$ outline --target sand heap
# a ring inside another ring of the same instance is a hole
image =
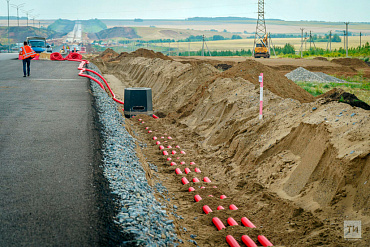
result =
[[[110,48],[107,49],[98,56],[95,59],[103,61],[108,61],[112,59],[113,58],[118,56],[118,53],[113,50]]]
[[[181,143],[167,143],[174,146],[180,144],[192,160],[183,160],[188,164],[193,161],[215,182],[218,188],[199,192],[204,199],[202,204],[193,202],[192,195],[179,183],[179,177],[168,175],[174,173],[174,168],[158,153],[158,147],[151,142],[143,151],[149,162],[157,165],[163,182],[174,196],[172,203],[180,205],[178,213],[185,218],[175,222],[178,229],[177,234],[189,245],[190,234],[197,235],[196,242],[201,246],[226,246],[225,237],[231,233],[237,238],[246,233],[254,238],[258,234],[266,234],[275,245],[296,246],[312,246],[327,245],[346,246],[347,242],[343,238],[343,220],[362,220],[364,229],[370,228],[370,186],[370,146],[370,121],[368,111],[345,104],[322,100],[315,101],[292,82],[275,71],[255,61],[245,61],[222,73],[209,64],[194,65],[165,60],[140,57],[126,57],[115,63],[98,64],[103,72],[113,74],[126,86],[152,87],[153,91],[154,109],[159,110],[167,117],[159,120],[145,119],[146,124],[159,135],[170,134]],[[258,229],[247,229],[241,226],[229,227],[224,231],[217,232],[211,222],[214,215],[225,222],[227,217],[239,218],[247,216],[258,225]],[[210,215],[203,215],[201,205],[206,203],[213,209],[221,203],[218,197],[222,190],[228,197],[223,207],[235,202],[239,208],[235,213],[228,210],[215,211]],[[258,76],[262,71],[265,75],[265,85],[269,90],[264,91],[264,116],[262,121],[258,119],[259,97]],[[365,231],[357,246],[365,246],[370,240],[369,231]],[[134,131],[143,134],[137,137],[144,141],[148,140],[148,133],[142,126]]]
[[[111,60],[114,61],[118,61],[122,59],[120,58],[131,57],[136,57],[155,58],[159,58],[165,60],[172,60],[171,58],[165,55],[160,52],[155,52],[151,50],[143,49],[145,48],[141,48],[131,53],[123,52],[121,53],[117,56],[112,58]]]
[[[252,60],[246,60],[245,62],[241,62],[231,68],[222,74],[221,76],[227,78],[231,78],[240,77],[254,84],[259,86],[259,78],[260,73],[264,73],[264,86],[272,92],[281,97],[286,98],[290,98],[298,100],[303,103],[304,102],[310,102],[314,101],[314,97],[306,91],[284,76],[279,74],[275,70],[256,61]]]
[[[340,59],[335,59],[331,60],[331,62],[345,66],[347,66],[355,68],[368,68],[369,66],[363,61],[359,59],[355,58],[338,58]]]

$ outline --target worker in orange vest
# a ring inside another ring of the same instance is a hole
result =
[[[24,41],[24,45],[21,49],[19,53],[21,56],[23,63],[23,67],[24,77],[26,77],[26,71],[27,73],[27,75],[30,76],[30,62],[32,58],[36,56],[36,52],[29,46],[28,45],[27,41]],[[27,72],[26,70],[26,64],[27,65]]]

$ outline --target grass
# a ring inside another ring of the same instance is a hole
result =
[[[327,92],[335,88],[339,88],[344,90],[357,96],[361,100],[365,102],[370,105],[370,79],[364,78],[362,73],[360,71],[358,74],[352,77],[345,77],[339,78],[348,81],[348,83],[329,83],[307,82],[296,82],[297,84],[315,97]]]

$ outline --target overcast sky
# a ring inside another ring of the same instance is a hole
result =
[[[26,10],[34,9],[33,13],[39,15],[38,19],[90,19],[94,18],[103,19],[131,19],[135,18],[152,19],[182,19],[190,17],[206,17],[233,16],[257,18],[257,0],[232,0],[228,1],[222,0],[129,0],[89,0],[85,1],[67,0],[58,1],[52,0],[34,0],[30,1],[22,0],[10,0],[10,4],[17,4],[26,3],[23,8]],[[370,22],[370,0],[265,0],[265,18],[281,19],[290,21],[299,20],[345,21],[356,22]],[[0,0],[0,16],[7,16],[7,2],[4,0]],[[16,9],[11,7],[10,10],[10,15],[16,16]]]

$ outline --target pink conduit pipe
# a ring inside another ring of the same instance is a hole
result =
[[[226,228],[225,226],[219,218],[215,217],[212,219],[213,224],[216,226],[217,230],[220,230]]]
[[[266,237],[262,235],[258,235],[258,241],[264,246],[273,246],[273,245]]]
[[[243,243],[249,247],[257,247],[257,246],[253,240],[248,236],[247,235],[243,235],[242,238],[241,237]]]
[[[226,237],[226,240],[230,247],[240,247],[240,246],[233,236],[229,235]]]

